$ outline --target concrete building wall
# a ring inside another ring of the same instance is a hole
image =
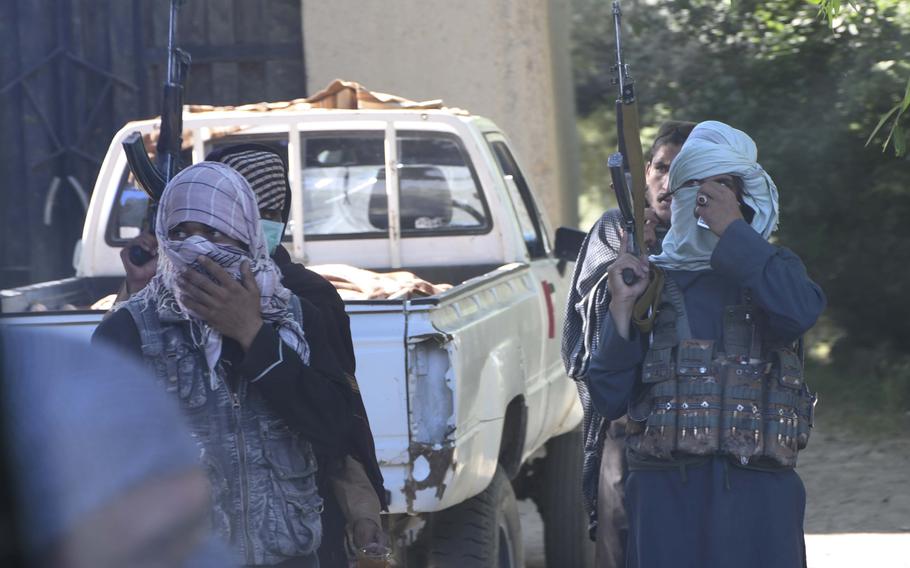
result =
[[[416,100],[442,98],[447,105],[460,107],[493,120],[508,134],[528,177],[554,225],[577,223],[578,159],[569,48],[570,0],[396,0],[388,3],[375,0],[337,0],[322,2],[301,0],[308,93],[317,91],[336,78],[358,81],[371,90],[392,93]]]

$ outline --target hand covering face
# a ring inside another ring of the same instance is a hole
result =
[[[720,238],[709,230],[699,227],[693,214],[698,187],[678,189],[690,180],[701,180],[715,175],[729,174],[742,178],[744,184],[743,201],[756,212],[750,225],[767,240],[778,227],[778,191],[773,181],[757,161],[756,143],[745,133],[718,121],[705,121],[696,126],[671,165],[669,175],[669,188],[673,195],[671,206],[671,227],[663,242],[663,253],[650,257],[651,261],[664,269],[693,271],[710,269],[710,258]]]
[[[181,292],[177,284],[178,275],[187,270],[201,270],[196,258],[205,256],[216,262],[235,278],[240,279],[240,265],[244,260],[248,261],[260,292],[262,320],[276,325],[281,339],[296,351],[305,365],[309,363],[309,349],[303,330],[288,312],[291,292],[281,284],[281,274],[269,255],[265,238],[261,229],[255,196],[244,177],[228,166],[217,162],[202,162],[182,170],[168,183],[159,205],[156,221],[156,234],[159,244],[157,273],[147,287],[137,295],[138,300],[154,304],[162,318],[189,320],[196,346],[204,347],[209,368],[214,371],[221,354],[222,336],[183,304]],[[249,251],[230,245],[213,243],[196,234],[181,241],[169,239],[169,231],[184,221],[204,224],[245,245]],[[218,388],[213,371],[212,389]]]

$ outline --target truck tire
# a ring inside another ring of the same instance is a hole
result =
[[[563,568],[588,568],[594,566],[594,544],[589,538],[588,523],[581,490],[583,443],[581,431],[577,429],[552,439],[546,443],[546,455],[536,474],[539,478],[535,481],[532,496],[543,519],[546,565]]]
[[[428,568],[521,568],[525,565],[520,523],[516,499],[510,482],[501,467],[498,466],[490,484],[483,492],[451,508],[434,514],[428,551]]]

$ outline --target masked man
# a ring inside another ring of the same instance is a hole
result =
[[[758,165],[756,144],[743,132],[711,120],[695,127],[670,168],[671,222],[661,254],[637,258],[623,252],[609,269],[610,301],[585,379],[595,408],[609,421],[628,415],[626,445],[629,473],[624,483],[628,529],[626,566],[633,567],[725,566],[798,568],[805,565],[803,526],[806,490],[794,469],[798,450],[807,444],[815,399],[803,380],[797,340],[815,323],[826,301],[795,253],[767,242],[778,223],[778,191],[771,177]],[[650,272],[661,269],[665,280],[652,330],[646,334],[630,323],[632,306],[648,285]],[[627,286],[620,275],[625,268],[633,271],[639,280]]]
[[[335,459],[335,454],[316,453],[319,464],[318,484],[325,503],[323,514],[323,543],[319,550],[321,568],[347,568],[349,557],[364,552],[379,555],[386,549],[387,541],[381,528],[380,513],[387,505],[381,472],[376,458],[373,437],[362,398],[355,377],[356,364],[349,319],[343,301],[334,286],[320,275],[293,261],[281,242],[289,216],[291,196],[286,167],[281,157],[268,147],[260,144],[240,144],[220,148],[205,156],[207,160],[221,162],[231,166],[246,178],[255,193],[269,250],[282,274],[282,283],[300,299],[306,321],[322,321],[328,350],[314,355],[314,360],[331,359],[345,374],[349,388],[348,398],[352,403],[347,413],[336,417],[336,421],[348,421],[350,434],[341,459]],[[347,550],[345,542],[351,542],[353,550]]]
[[[94,340],[111,343],[147,362],[163,388],[179,400],[200,449],[200,459],[212,485],[213,526],[233,547],[245,565],[318,566],[317,550],[322,536],[320,517],[323,505],[316,486],[315,450],[331,454],[345,445],[348,423],[335,419],[349,408],[348,390],[342,370],[328,361],[313,365],[313,353],[327,351],[324,331],[304,319],[299,299],[281,284],[281,274],[269,254],[254,195],[245,177],[222,163],[203,162],[183,170],[169,182],[159,205],[156,228],[158,266],[153,279],[98,327]]]
[[[382,475],[376,459],[372,433],[362,399],[354,377],[356,365],[349,320],[343,301],[335,288],[322,276],[294,262],[281,243],[290,213],[291,193],[285,162],[271,147],[262,144],[247,143],[221,147],[209,153],[205,159],[227,164],[244,176],[254,192],[269,252],[282,274],[282,284],[299,297],[305,321],[311,322],[310,328],[324,329],[324,339],[328,349],[313,353],[313,365],[320,367],[322,360],[329,360],[329,366],[340,366],[348,380],[351,408],[334,420],[350,422],[350,435],[344,454],[340,459],[316,452],[319,465],[318,484],[325,508],[322,515],[323,539],[319,551],[321,568],[346,568],[349,556],[360,551],[380,551],[386,548],[386,538],[381,528],[380,513],[386,506]],[[136,266],[130,262],[127,245],[121,255],[127,275],[127,286],[131,292],[142,290],[155,273],[154,265]],[[142,235],[134,243],[153,249],[158,244],[152,235]],[[346,548],[346,534],[355,551]]]

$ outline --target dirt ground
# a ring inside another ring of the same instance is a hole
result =
[[[801,454],[798,470],[805,484],[808,498],[805,524],[809,568],[843,568],[859,566],[887,566],[891,568],[910,568],[910,437],[868,440],[838,429],[817,427],[808,446]],[[542,528],[539,516],[533,503],[526,501],[519,504],[525,546],[526,568],[545,568]]]
[[[809,445],[801,455],[798,470],[807,488],[807,507],[805,527],[807,534],[856,533],[887,533],[904,532],[910,536],[910,438],[867,440],[859,439],[854,435],[832,429],[818,428],[812,435]],[[910,545],[906,551],[910,556]]]

